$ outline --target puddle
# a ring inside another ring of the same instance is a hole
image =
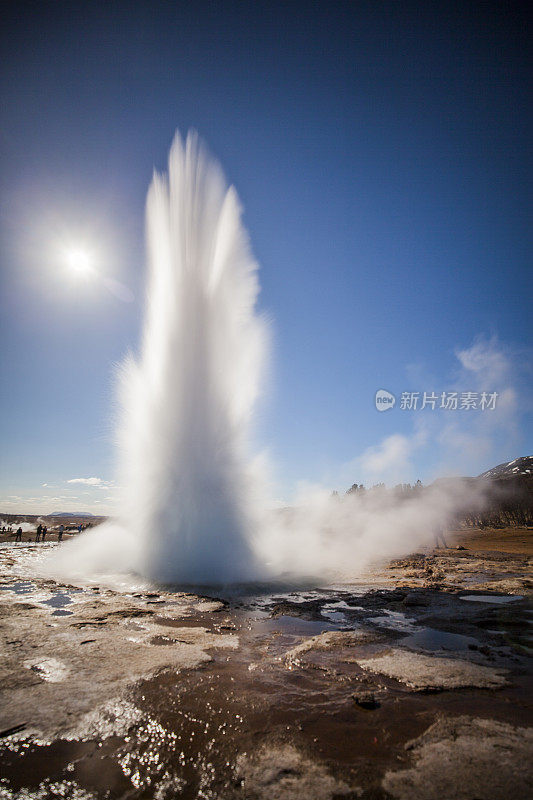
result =
[[[261,631],[276,632],[297,636],[313,636],[333,629],[336,627],[332,622],[325,620],[321,621],[307,620],[297,617],[286,615],[281,615],[277,617],[262,620],[260,624]]]
[[[71,611],[62,610],[73,602],[69,594],[80,593],[85,590],[78,588],[69,588],[68,593],[64,591],[58,591],[46,600],[42,600],[39,596],[35,600],[43,605],[55,609],[52,613],[53,616],[63,616],[72,615]],[[37,588],[35,584],[29,581],[18,581],[10,584],[4,584],[0,585],[0,590],[13,592],[17,595],[28,595],[36,592]]]
[[[323,605],[323,609],[328,610],[335,610],[358,611],[364,611],[364,607],[356,604],[359,599],[354,598],[350,598],[349,601],[345,600],[341,600],[329,602]]]
[[[69,671],[65,664],[58,660],[53,658],[45,659],[39,662],[25,662],[24,666],[39,675],[44,681],[52,683],[60,682],[65,678]]]
[[[148,642],[152,645],[160,646],[171,645],[175,645],[177,640],[165,635],[157,635],[152,637]]]
[[[58,592],[47,600],[43,601],[43,604],[50,606],[54,608],[59,609],[63,608],[73,602],[69,595],[61,592]]]
[[[16,595],[21,595],[30,593],[36,589],[35,585],[28,581],[22,581],[7,585],[5,584],[0,586],[0,590],[9,591],[13,591]]]
[[[249,595],[247,598],[248,605],[258,608],[268,608],[275,604],[286,602],[293,604],[303,604],[315,601],[323,601],[325,607],[337,606],[338,608],[353,609],[358,607],[353,605],[353,601],[357,602],[361,594],[358,588],[357,596],[347,591],[346,586],[339,589],[334,588],[328,589],[318,589],[311,591],[283,592],[269,593],[262,596],[258,595]]]
[[[440,650],[461,651],[468,650],[469,645],[479,645],[479,641],[472,637],[459,634],[451,633],[429,628],[423,628],[401,640],[398,644],[413,650],[424,650],[433,652]]]
[[[508,603],[524,599],[523,596],[519,596],[515,595],[511,596],[507,595],[470,595],[466,596],[460,596],[459,599],[461,600],[473,602],[494,603],[501,604]]]
[[[367,619],[371,623],[386,628],[401,632],[409,633],[417,631],[418,627],[413,619],[400,612],[383,609],[383,615]]]
[[[126,629],[136,631],[147,631],[148,627],[138,622],[130,620],[131,619],[127,619],[121,623]]]
[[[335,610],[327,610],[322,609],[321,614],[325,619],[338,624],[343,625],[347,624],[346,616],[343,612]]]

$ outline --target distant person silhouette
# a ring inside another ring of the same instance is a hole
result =
[[[62,523],[59,527],[58,538],[58,542],[61,542],[63,537],[64,527],[64,526]]]
[[[47,527],[45,526],[42,527],[41,539],[43,543],[45,540],[46,535],[47,531]]]
[[[444,530],[443,526],[439,525],[435,527],[434,531],[435,547],[440,549],[439,540],[442,542],[443,549],[448,547],[444,535]]]
[[[42,531],[42,526],[43,525],[39,524],[36,530],[36,538],[35,540],[37,543],[40,542],[41,535]]]
[[[16,535],[15,542],[22,542],[22,529],[23,528],[19,527],[16,532]]]

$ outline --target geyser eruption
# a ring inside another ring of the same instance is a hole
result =
[[[47,565],[51,573],[71,578],[130,571],[162,583],[189,584],[234,583],[260,577],[251,539],[259,534],[257,478],[247,439],[265,354],[266,325],[255,309],[258,292],[257,265],[251,254],[236,191],[226,183],[222,171],[204,149],[195,133],[190,133],[184,143],[177,133],[169,155],[168,176],[155,174],[147,198],[146,221],[148,275],[143,334],[139,358],[129,357],[121,369],[119,382],[118,473],[121,495],[117,518],[68,543]]]
[[[264,322],[254,310],[258,292],[257,265],[251,254],[235,188],[228,187],[219,166],[209,156],[193,132],[183,142],[177,133],[169,155],[168,176],[155,174],[148,194],[146,217],[148,268],[147,300],[140,360],[129,359],[124,366],[121,383],[123,417],[119,432],[120,479],[125,491],[120,521],[139,546],[139,572],[161,581],[181,583],[231,582],[256,577],[257,571],[249,540],[256,524],[253,469],[248,450],[248,431],[257,395],[266,339]]]
[[[301,496],[291,510],[266,512],[267,502],[249,447],[249,428],[259,387],[267,337],[265,323],[255,310],[258,291],[257,266],[251,255],[235,189],[228,187],[219,167],[206,153],[193,133],[183,142],[177,134],[170,152],[168,176],[155,175],[147,197],[147,246],[148,274],[144,328],[139,358],[128,358],[120,374],[119,483],[123,489],[117,519],[71,541],[50,557],[46,572],[69,580],[129,571],[160,582],[185,585],[228,584],[282,575],[286,580],[312,574],[330,580],[351,579],[374,560],[399,555],[432,540],[435,528],[452,520],[464,506],[484,504],[484,489],[461,481],[435,485],[406,499],[381,490],[332,499],[330,491],[314,489]]]

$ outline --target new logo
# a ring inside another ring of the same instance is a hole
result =
[[[376,392],[375,399],[375,406],[378,411],[385,411],[393,408],[395,404],[396,400],[395,396],[391,393],[383,389],[381,389]]]

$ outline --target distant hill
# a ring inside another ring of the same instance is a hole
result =
[[[75,518],[91,518],[95,516],[91,513],[87,512],[55,512],[46,516],[54,517]]]
[[[417,494],[431,492],[432,486],[440,486],[450,491],[452,497],[456,494],[456,501],[452,524],[478,528],[533,527],[533,456],[524,456],[496,466],[475,477],[453,477],[437,478],[434,483],[426,487],[418,481],[414,486],[410,484],[400,484],[388,490],[383,483],[368,489],[369,492],[378,491],[390,496],[397,502],[408,501]],[[354,484],[347,494],[367,492],[364,486]]]
[[[515,459],[512,461],[501,464],[485,472],[478,476],[480,478],[501,478],[514,477],[524,475],[533,475],[533,456],[526,456]]]

